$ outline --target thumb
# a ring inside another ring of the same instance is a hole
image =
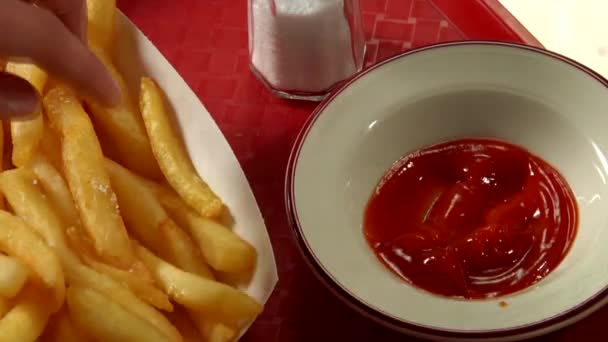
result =
[[[0,72],[0,120],[26,119],[31,117],[40,111],[40,96],[34,87],[30,83],[23,79],[7,73]]]

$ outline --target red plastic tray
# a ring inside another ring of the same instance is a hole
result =
[[[390,331],[362,317],[347,307],[320,284],[303,261],[293,242],[284,209],[283,193],[285,168],[293,141],[303,123],[315,107],[315,103],[286,101],[275,98],[251,74],[248,67],[246,0],[157,0],[139,1],[119,0],[119,7],[154,43],[175,67],[201,99],[224,133],[236,154],[250,182],[269,230],[278,264],[280,281],[263,314],[243,339],[248,342],[303,341],[414,341],[408,337]],[[521,42],[540,45],[496,0],[361,0],[365,31],[369,46],[366,65],[370,65],[405,50],[433,43],[467,39],[486,39]],[[604,340],[593,336],[608,319],[608,308],[571,327],[540,339],[539,341]]]

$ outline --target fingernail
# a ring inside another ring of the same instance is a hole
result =
[[[16,76],[4,73],[0,73],[0,116],[4,119],[18,120],[23,119],[29,119],[39,113],[41,109],[40,97],[37,91],[26,81]]]

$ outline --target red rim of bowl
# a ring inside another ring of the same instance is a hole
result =
[[[397,319],[375,309],[370,305],[365,303],[339,284],[323,266],[316,257],[303,234],[294,202],[295,170],[301,149],[310,130],[329,104],[354,82],[371,72],[394,61],[421,52],[441,48],[460,46],[490,45],[521,49],[541,54],[568,64],[587,74],[608,88],[608,81],[598,73],[580,63],[562,55],[539,48],[521,44],[496,41],[460,41],[431,45],[402,53],[377,64],[361,72],[339,87],[317,107],[303,126],[294,143],[287,167],[285,186],[285,202],[289,223],[298,247],[304,258],[315,274],[334,294],[352,308],[367,317],[381,324],[396,330],[420,336],[460,339],[482,339],[515,337],[521,335],[533,335],[558,329],[575,322],[598,309],[603,305],[602,301],[608,296],[608,284],[600,291],[584,301],[566,311],[544,320],[510,328],[491,330],[465,331],[451,330],[422,325]]]

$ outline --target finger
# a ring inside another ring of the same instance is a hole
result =
[[[70,31],[80,38],[83,43],[87,43],[87,23],[86,0],[41,0],[36,3],[50,10],[61,20]]]
[[[0,55],[7,55],[17,57],[29,57],[37,64],[53,75],[67,82],[77,90],[88,96],[92,96],[108,105],[117,105],[121,99],[120,91],[117,85],[103,65],[86,46],[67,29],[61,21],[48,10],[30,5],[18,0],[2,0],[2,9],[0,13]]]
[[[0,72],[0,119],[4,120],[11,119],[24,119],[29,118],[33,115],[39,113],[40,107],[40,98],[38,93],[34,87],[27,81],[11,74]]]

